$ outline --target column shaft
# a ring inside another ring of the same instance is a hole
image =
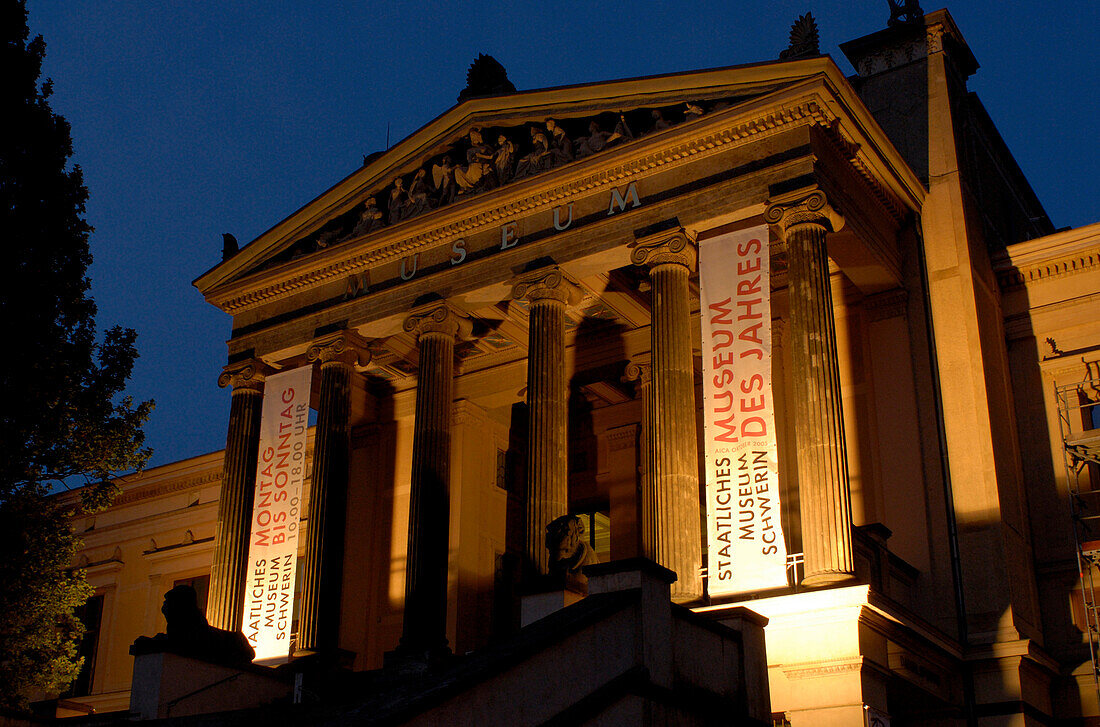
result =
[[[530,315],[527,391],[529,420],[527,511],[527,555],[534,570],[539,574],[547,574],[549,570],[549,554],[546,545],[546,527],[555,519],[568,513],[568,443],[567,434],[568,394],[565,376],[564,317],[565,302],[547,297],[532,300]]]
[[[312,469],[312,479],[309,504],[305,560],[300,577],[302,586],[297,644],[297,652],[332,652],[338,647],[340,609],[350,437],[349,425],[350,403],[349,398],[352,367],[347,361],[339,359],[322,360],[320,390]]]
[[[799,491],[805,566],[804,584],[813,585],[845,579],[854,573],[851,536],[852,519],[843,424],[842,402],[826,243],[826,227],[818,222],[798,222],[787,228],[793,394],[796,405],[796,433]]]
[[[263,393],[259,387],[235,386],[232,393],[230,416],[219,497],[217,524],[206,613],[209,623],[215,627],[232,631],[241,631],[251,522],[254,497]]]
[[[635,382],[635,396],[641,401],[642,411],[638,437],[639,455],[639,482],[637,502],[638,556],[656,561],[658,512],[657,505],[657,491],[653,478],[653,461],[657,448],[653,436],[652,423],[653,419],[652,372],[650,363],[633,361],[627,366],[624,380]]]
[[[450,470],[455,337],[459,327],[455,314],[444,306],[439,306],[422,315],[411,316],[405,323],[406,330],[418,330],[419,359],[414,429],[403,629],[399,650],[414,659],[427,661],[448,653],[446,631],[449,552]]]
[[[652,289],[652,320],[651,327],[652,371],[650,422],[651,474],[643,491],[643,554],[677,573],[677,580],[672,586],[673,600],[686,601],[702,596],[700,502],[689,291],[688,284],[689,267],[681,263],[656,263],[649,272]]]

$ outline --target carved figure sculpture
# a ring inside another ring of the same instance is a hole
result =
[[[658,109],[655,109],[650,113],[653,120],[653,131],[659,131],[668,128],[670,125],[668,121],[664,119],[662,112]]]
[[[339,233],[337,230],[325,230],[319,233],[316,242],[316,246],[321,249],[325,248],[338,241]]]
[[[404,187],[404,180],[400,177],[396,177],[393,181],[393,188],[390,195],[388,206],[389,212],[389,223],[394,224],[405,218],[408,204],[407,193]]]
[[[684,111],[685,115],[685,120],[690,120],[691,118],[703,116],[705,112],[701,106],[690,102],[686,102]]]
[[[430,201],[428,196],[429,188],[426,179],[426,170],[422,168],[417,171],[410,185],[408,192],[408,207],[406,211],[406,217],[411,217],[422,213],[430,209]]]
[[[634,138],[634,136],[627,123],[624,114],[620,113],[614,131],[614,136],[630,140]]]
[[[437,205],[442,206],[450,203],[456,195],[455,172],[452,160],[449,156],[444,156],[439,164],[433,165],[432,170],[433,180],[436,191]]]
[[[589,136],[580,138],[576,140],[577,147],[576,158],[580,159],[603,150],[624,138],[618,131],[613,133],[601,130],[597,121],[593,120],[588,124]]]
[[[469,131],[470,147],[467,151],[467,166],[455,168],[454,179],[460,193],[467,192],[484,185],[483,181],[493,169],[492,163],[494,158],[493,150],[483,142],[481,131],[477,127]]]
[[[365,203],[365,207],[360,216],[350,236],[355,237],[366,234],[383,225],[382,212],[378,209],[376,197],[369,197]]]
[[[520,159],[517,165],[515,177],[520,178],[536,174],[549,168],[549,145],[546,135],[533,126],[530,130],[533,147],[532,151]]]
[[[573,160],[573,149],[572,142],[568,137],[563,129],[558,125],[554,119],[547,119],[545,124],[550,136],[550,153],[549,160],[551,166],[558,166]]]
[[[585,582],[581,567],[599,562],[598,556],[585,539],[585,527],[583,522],[577,515],[566,515],[553,520],[546,528],[546,543],[549,553],[549,568],[552,575],[560,576]]]
[[[498,136],[497,147],[493,160],[498,183],[502,185],[510,181],[513,175],[515,160],[516,147],[504,134]]]
[[[197,604],[197,595],[193,587],[186,585],[179,585],[166,592],[161,610],[166,620],[166,633],[160,633],[153,637],[138,637],[130,651],[135,654],[166,651],[206,661],[233,666],[243,666],[250,664],[256,653],[242,633],[223,630],[210,626]]]

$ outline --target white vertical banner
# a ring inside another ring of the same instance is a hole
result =
[[[772,386],[772,357],[768,230],[764,225],[702,241],[699,251],[704,397],[704,441],[708,546],[708,590],[711,597],[786,586],[786,550],[781,525],[776,438]]]
[[[245,635],[256,652],[256,662],[270,664],[285,661],[289,655],[290,628],[292,620],[302,489],[304,478],[312,366],[306,366],[267,377],[264,390],[253,511],[251,523],[243,623]]]

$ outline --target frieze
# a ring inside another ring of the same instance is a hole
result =
[[[369,251],[336,261],[218,303],[227,312],[235,314],[302,289],[310,288],[335,278],[356,276],[358,280],[353,285],[360,289],[370,278],[361,274],[372,268],[443,241],[453,244],[462,236],[530,212],[552,207],[565,209],[571,198],[598,189],[613,186],[618,190],[625,189],[629,180],[656,168],[684,164],[693,159],[720,152],[727,145],[736,145],[779,132],[783,126],[794,123],[830,124],[836,117],[815,99],[765,114],[732,127],[710,132],[697,138],[637,157],[552,188],[542,190],[523,198],[515,199],[442,226],[435,227]],[[339,244],[350,242],[350,237]]]

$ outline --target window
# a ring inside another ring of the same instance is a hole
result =
[[[205,613],[207,604],[209,587],[210,575],[206,575],[196,576],[173,581],[173,587],[178,586],[190,586],[194,588],[197,598],[197,604],[200,612]]]
[[[590,546],[597,555],[601,563],[609,562],[611,558],[610,541],[610,518],[605,512],[593,511],[576,513],[585,525],[585,536]]]
[[[85,627],[85,632],[79,647],[78,655],[84,659],[80,672],[64,696],[69,697],[81,697],[91,694],[102,616],[104,599],[104,595],[94,595],[84,605],[77,609],[76,614]]]

